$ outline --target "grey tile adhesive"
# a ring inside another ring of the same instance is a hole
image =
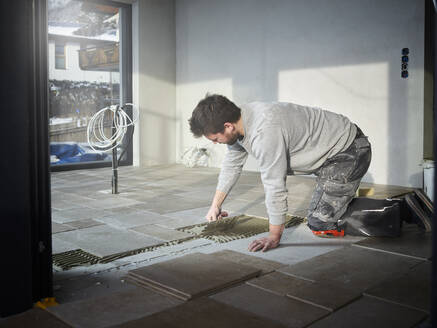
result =
[[[206,239],[212,240],[218,243],[225,243],[233,240],[247,238],[257,234],[263,233],[269,231],[269,224],[267,219],[254,216],[241,215],[233,217],[226,218],[210,223],[203,223],[180,228],[176,230],[190,233],[191,234],[199,236]],[[303,223],[305,219],[297,216],[287,215],[285,226],[287,228]]]
[[[163,242],[158,244],[101,257],[91,254],[80,249],[65,252],[53,255],[53,262],[55,266],[63,270],[67,270],[77,266],[90,265],[101,263],[108,263],[121,258],[155,250],[161,248],[179,244],[196,239],[203,238],[211,240],[218,243],[225,243],[234,240],[246,238],[269,231],[269,224],[267,219],[259,217],[243,215],[227,218],[211,223],[203,223],[179,228],[175,230],[189,233],[191,236],[170,241]],[[303,223],[307,220],[302,217],[287,215],[285,226],[287,228]]]

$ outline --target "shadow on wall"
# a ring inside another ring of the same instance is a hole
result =
[[[363,128],[373,144],[374,154],[372,173],[377,183],[411,185],[420,185],[419,166],[422,156],[422,145],[423,91],[423,26],[424,10],[422,2],[390,0],[381,1],[333,0],[328,2],[321,0],[296,1],[280,0],[269,2],[260,0],[224,1],[181,0],[176,3],[176,34],[178,127],[182,145],[186,147],[192,140],[186,120],[199,99],[205,96],[206,91],[223,93],[239,103],[257,100],[281,100],[322,107],[344,114]],[[405,47],[410,47],[410,79],[401,79],[401,50]],[[228,81],[231,85],[224,86],[216,81]],[[289,78],[281,81],[285,73],[290,73]]]

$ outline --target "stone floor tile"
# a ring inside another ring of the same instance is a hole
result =
[[[52,234],[56,234],[56,233],[68,231],[76,229],[73,227],[68,225],[56,223],[57,222],[52,221],[51,228],[52,226]]]
[[[161,214],[166,214],[180,211],[193,209],[208,206],[210,205],[210,201],[183,198],[183,197],[174,196],[172,197],[163,197],[154,200],[147,203],[148,210]]]
[[[196,199],[204,201],[208,201],[211,202],[213,196],[215,191],[215,187],[210,190],[211,191],[200,190],[196,189],[192,191],[186,191],[175,195],[190,199]]]
[[[164,214],[164,216],[170,218],[170,220],[165,221],[157,223],[156,224],[163,227],[168,228],[175,229],[183,227],[203,223],[207,222],[205,218],[208,211],[209,207],[200,207],[202,208],[197,208],[186,210],[168,213]],[[230,211],[229,216],[233,216],[235,214]]]
[[[131,230],[156,238],[166,241],[168,241],[191,237],[192,235],[188,233],[172,229],[166,228],[153,224],[146,224],[148,225],[143,225],[132,228]]]
[[[9,328],[20,328],[27,327],[44,328],[48,327],[53,328],[66,328],[71,326],[69,325],[55,317],[55,316],[44,310],[37,308],[33,308],[25,312],[2,319],[0,319],[0,327]]]
[[[173,212],[166,213],[165,216],[175,219],[187,219],[192,220],[190,219],[199,220],[199,219],[204,220],[201,222],[205,222],[206,220],[205,218],[208,211],[210,207],[209,206],[207,207],[202,207],[185,210]]]
[[[227,260],[237,263],[239,263],[253,267],[261,270],[261,274],[266,274],[275,270],[283,266],[283,264],[278,262],[273,261],[242,253],[227,249],[216,252],[210,254],[211,255]]]
[[[60,239],[55,235],[53,235],[52,238],[52,254],[56,254],[65,252],[77,249],[81,248],[80,247],[74,244]]]
[[[84,201],[79,201],[63,200],[59,200],[55,202],[52,202],[51,207],[52,205],[52,209],[62,211],[66,210],[79,209],[85,207],[80,204]]]
[[[171,292],[173,295],[182,299],[189,299],[206,295],[225,288],[237,283],[258,276],[261,270],[255,268],[225,260],[211,255],[199,253],[194,253],[171,260],[154,264],[137,269],[129,271],[129,275],[139,282],[145,283],[150,287],[165,292]]]
[[[100,209],[95,209],[87,207],[78,207],[78,208],[52,212],[52,218],[54,222],[61,223],[68,223],[72,221],[75,221],[87,219],[97,219],[109,215],[107,211]]]
[[[368,297],[362,297],[356,301],[337,311],[308,327],[313,328],[323,328],[325,327],[348,328],[352,327],[357,328],[385,328],[389,327],[404,328],[410,328],[422,321],[427,316],[425,312],[419,311],[395,304]]]
[[[83,220],[72,221],[68,222],[68,225],[76,229],[81,229],[99,225],[101,225],[104,223],[96,221],[92,219],[85,219]]]
[[[132,231],[128,231],[114,228],[107,225],[100,225],[93,227],[77,230],[60,233],[55,236],[62,240],[73,244],[79,246],[79,248],[99,257],[103,257],[149,246],[162,243],[163,241],[148,237]]]
[[[275,322],[263,318],[248,312],[239,310],[235,308],[208,298],[199,298],[161,312],[119,325],[116,327],[131,328],[159,328],[163,327],[182,328],[190,327],[191,328],[221,328],[226,327],[257,328],[261,327],[266,328],[280,328],[285,326]]]
[[[100,199],[85,201],[81,204],[84,206],[95,209],[99,209],[103,210],[108,209],[120,207],[129,206],[135,205],[141,203],[141,202],[123,197],[113,197],[112,195],[108,195],[108,197]]]
[[[169,220],[169,218],[156,213],[145,211],[138,210],[127,214],[115,214],[100,218],[98,220],[114,227],[124,229],[129,229],[135,227],[141,226],[147,224],[151,224],[164,222]]]
[[[322,283],[327,282],[335,285],[339,284],[346,288],[361,292],[369,288],[398,273],[405,272],[420,262],[419,260],[411,258],[369,250],[357,247],[350,246],[341,248],[296,264],[278,269],[278,271],[295,276],[308,279]]]
[[[428,232],[429,233],[419,230],[416,225],[414,230],[407,230],[403,229],[401,236],[392,238],[375,237],[371,237],[357,243],[355,246],[360,247],[382,251],[390,253],[414,257],[421,259],[429,259],[432,255],[432,233]]]
[[[222,209],[226,211],[236,213],[240,213],[259,212],[258,216],[265,216],[266,211],[264,201],[264,199],[257,201],[246,201],[231,199],[229,199],[223,204]],[[252,215],[256,215],[254,214],[252,213]]]
[[[210,296],[215,300],[258,315],[268,319],[276,321],[288,327],[294,327],[296,328],[305,327],[309,324],[329,314],[330,312],[315,306],[286,297],[280,296],[246,284],[241,285]]]
[[[392,277],[365,292],[365,294],[389,301],[412,307],[424,311],[429,312],[431,295],[431,262],[425,260],[424,262],[413,268],[405,274]]]
[[[131,286],[129,289],[117,292],[107,295],[86,300],[68,303],[49,308],[48,311],[74,327],[91,327],[93,328],[106,327],[137,319],[150,314],[156,313],[177,305],[182,302],[141,288]]]
[[[252,279],[246,282],[249,285],[269,291],[282,296],[287,296],[306,303],[321,307],[329,311],[333,311],[360,297],[361,293],[348,290],[339,286],[330,285],[324,282],[320,283],[314,282],[291,276],[278,272],[273,272],[260,277]]]
[[[113,269],[113,270],[94,273],[95,274],[82,275],[54,281],[53,288],[56,301],[61,304],[68,303],[85,299],[90,299],[94,297],[102,296],[122,290],[132,288],[132,286],[125,281],[126,270],[120,269]]]

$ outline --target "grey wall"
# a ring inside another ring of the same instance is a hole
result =
[[[424,1],[410,0],[276,0],[272,1],[254,0],[177,0],[176,5],[176,100],[176,155],[178,159],[187,147],[206,143],[206,140],[196,140],[191,136],[187,122],[193,108],[206,92],[222,93],[238,103],[256,100],[272,100],[289,101],[321,107],[344,114],[359,125],[369,137],[373,147],[373,161],[365,180],[378,183],[411,186],[420,186],[422,182],[423,136],[424,52]],[[404,46],[410,48],[410,78],[405,80],[400,78],[401,50]],[[225,150],[222,145],[212,146],[212,166],[220,166]],[[250,160],[245,169],[256,170],[256,163]]]
[[[176,96],[175,81],[176,77],[175,22],[175,8],[173,0],[143,0],[133,3],[133,98],[140,111],[140,122],[137,126],[134,141],[134,163],[138,165],[150,165],[175,163],[175,120]]]

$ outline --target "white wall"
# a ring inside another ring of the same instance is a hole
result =
[[[143,166],[148,165],[167,164],[175,162],[175,123],[176,89],[175,82],[176,78],[175,39],[175,9],[174,0],[142,0],[133,3],[133,96],[134,104],[140,109],[140,123],[136,127],[136,133],[134,137],[134,164]]]
[[[66,69],[55,69],[55,40],[49,40],[49,49],[48,47],[49,59],[48,63],[49,69],[49,79],[64,80],[98,82],[110,82],[111,78],[111,74],[109,72],[99,71],[93,71],[81,70],[79,64],[79,55],[80,45],[79,43],[69,42],[65,44],[66,62]],[[118,72],[112,72],[112,83],[118,83],[120,81]]]
[[[185,148],[207,142],[192,138],[187,121],[197,102],[208,92],[225,94],[238,103],[256,100],[272,100],[289,101],[322,107],[345,115],[358,124],[369,137],[373,147],[373,160],[365,180],[377,183],[410,186],[420,186],[422,182],[422,169],[420,165],[423,157],[424,6],[423,1],[409,0],[268,0],[177,0],[176,5],[176,36],[177,82],[176,93],[177,115],[176,150],[178,159]],[[410,48],[410,77],[406,80],[400,78],[401,50],[404,46]],[[222,145],[213,146],[214,154],[213,165],[219,167],[225,150]],[[256,164],[252,161],[246,165],[246,169],[256,169]]]

